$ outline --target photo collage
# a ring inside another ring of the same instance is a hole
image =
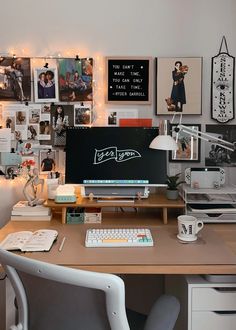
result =
[[[22,157],[22,161],[27,158],[32,159],[41,166],[41,171],[47,171],[49,162],[45,160],[43,168],[41,163],[45,159],[49,158],[54,160],[51,169],[57,168],[57,154],[64,149],[66,142],[66,130],[67,126],[76,126],[91,125],[93,118],[93,58],[75,58],[38,59],[19,57],[0,57],[0,122],[1,128],[10,128],[11,150]],[[14,161],[5,160],[7,167],[17,165],[18,159]]]

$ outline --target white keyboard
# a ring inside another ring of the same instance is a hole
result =
[[[86,233],[85,246],[88,247],[148,247],[153,246],[153,241],[151,233],[149,229],[143,228],[123,228],[121,229],[88,229]]]

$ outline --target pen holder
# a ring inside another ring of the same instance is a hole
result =
[[[56,191],[56,190],[59,185],[59,179],[46,179],[47,185],[47,195],[48,199],[53,199],[53,200],[55,199]]]

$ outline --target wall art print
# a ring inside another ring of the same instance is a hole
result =
[[[66,102],[89,101],[93,101],[93,59],[91,58],[76,59],[68,58],[58,59],[59,81],[59,93],[60,101]]]
[[[176,58],[157,58],[157,115],[162,114],[167,115],[175,112],[179,112],[183,114],[201,114],[201,104],[202,66],[202,57],[181,57]]]
[[[213,119],[220,123],[225,123],[235,118],[234,107],[234,90],[235,68],[235,57],[229,55],[226,39],[227,38],[223,37],[221,43],[218,55],[214,56],[212,59],[211,87],[211,114]],[[221,51],[224,43],[227,52]]]
[[[30,62],[30,58],[26,58],[18,57],[20,58],[4,57],[0,56],[0,101],[31,101],[31,75]]]
[[[211,142],[205,144],[205,166],[229,167],[236,167],[236,151],[231,151],[226,149],[219,145],[217,145],[215,140]],[[231,143],[230,147],[235,148],[236,138],[236,125],[228,125],[220,124],[218,125],[206,125],[206,132],[211,135],[215,138],[219,138],[223,140]]]
[[[170,129],[172,133],[172,136],[176,142],[178,146],[178,150],[176,151],[170,151],[169,154],[169,161],[187,162],[200,162],[201,150],[201,143],[200,139],[197,138],[186,133],[182,131],[176,131],[177,125],[173,124],[170,124]],[[201,125],[199,124],[183,124],[198,131],[202,130],[201,129]]]

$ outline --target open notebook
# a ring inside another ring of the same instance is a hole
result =
[[[56,239],[59,233],[55,230],[41,229],[43,230],[38,230],[34,232],[26,231],[22,231],[8,234],[6,238],[1,242],[0,247],[7,250],[21,250],[22,252],[31,251],[31,252],[36,251],[49,251],[53,243]]]

